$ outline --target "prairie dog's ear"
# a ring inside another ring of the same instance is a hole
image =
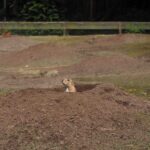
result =
[[[68,81],[73,82],[72,79],[68,79]]]
[[[69,82],[67,78],[64,78],[62,81],[62,83],[66,85],[67,83],[68,85],[68,81]]]
[[[73,86],[74,85],[74,81],[71,79],[69,79],[69,84],[70,82]]]

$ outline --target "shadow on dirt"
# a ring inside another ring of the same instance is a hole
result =
[[[78,84],[75,86],[77,90],[77,92],[81,92],[88,91],[93,89],[98,85],[96,84]],[[65,90],[65,88],[63,87],[57,87],[59,88],[55,88],[51,89],[51,91],[60,92],[64,92]]]

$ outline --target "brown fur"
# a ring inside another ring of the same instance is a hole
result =
[[[73,83],[72,79],[68,79],[66,78],[62,80],[62,83],[65,87],[65,92],[77,92],[76,87],[75,89],[74,81]]]

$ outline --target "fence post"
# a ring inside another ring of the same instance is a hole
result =
[[[63,36],[66,36],[67,35],[66,22],[64,22],[63,25]]]
[[[4,31],[2,23],[0,23],[0,35],[2,35]]]
[[[119,34],[122,34],[122,23],[120,21],[118,24],[119,30]]]

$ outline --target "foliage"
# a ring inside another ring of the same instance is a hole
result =
[[[7,2],[7,7],[8,8],[4,9],[4,0],[0,0],[0,20],[2,20],[5,18],[8,20],[22,20],[26,19],[26,20],[30,19],[30,20],[34,19],[37,20],[38,16],[40,19],[45,21],[45,18],[48,18],[48,20],[57,20],[52,18],[46,17],[50,14],[47,12],[42,13],[45,8],[49,11],[47,8],[51,8],[51,7],[55,6],[53,10],[55,9],[61,11],[61,9],[66,11],[67,12],[62,15],[64,15],[66,20],[71,21],[90,21],[88,20],[95,21],[150,21],[150,2],[149,0],[141,1],[126,1],[122,2],[121,0],[86,0],[34,0],[5,0],[6,4]],[[20,14],[18,19],[18,13],[19,15],[21,10],[26,11],[24,12],[23,13],[23,18]],[[33,11],[37,10],[36,13],[31,11],[32,7],[35,7]],[[32,15],[30,16],[34,15],[34,18],[33,18],[29,16],[28,18],[27,14]],[[61,15],[61,13],[58,14]],[[39,16],[40,13],[40,18]],[[44,13],[44,18],[43,16]]]
[[[142,25],[136,24],[131,23],[133,24],[129,24],[128,23],[127,28],[125,32],[130,33],[143,33],[144,31]]]
[[[23,20],[30,21],[56,21],[60,20],[60,14],[54,2],[52,1],[49,3],[39,2],[41,1],[37,2],[36,0],[32,0],[34,1],[31,1],[25,4],[21,12],[20,18],[21,16]]]
[[[12,33],[16,35],[27,35],[25,36],[34,35],[62,35],[63,34],[62,30],[52,30],[48,29],[50,30],[11,30]]]

